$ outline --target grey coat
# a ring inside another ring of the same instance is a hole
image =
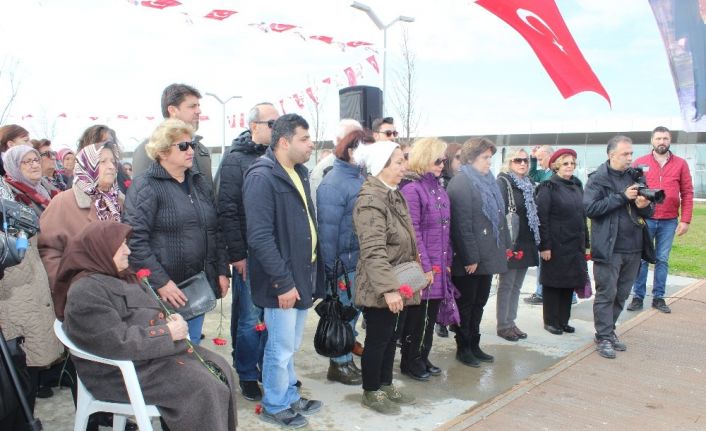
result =
[[[172,431],[188,431],[199,430],[234,431],[237,423],[234,387],[234,377],[230,365],[219,355],[197,346],[196,351],[207,360],[213,361],[225,373],[229,387],[217,380],[198,360],[193,353],[189,353],[185,342],[172,340],[162,312],[157,302],[144,287],[102,274],[91,274],[73,283],[69,290],[63,327],[68,337],[79,347],[96,355],[118,360],[133,360],[146,403],[157,405],[164,420]],[[128,402],[128,397],[119,369],[74,357],[75,367],[85,385],[97,399]]]
[[[508,270],[506,251],[512,247],[505,217],[500,215],[498,230],[499,228],[500,242],[493,234],[493,228],[489,219],[483,214],[481,195],[466,174],[453,176],[447,189],[451,204],[451,236],[453,244],[454,256],[452,267],[452,276],[463,276],[467,275],[464,267],[473,264],[479,264],[474,274],[481,275],[503,273]]]

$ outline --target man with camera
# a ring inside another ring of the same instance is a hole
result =
[[[644,218],[652,216],[655,204],[639,192],[639,185],[635,179],[640,175],[631,166],[633,152],[632,141],[629,137],[619,135],[609,139],[607,147],[608,161],[601,165],[589,176],[584,193],[584,204],[587,216],[592,220],[591,229],[591,252],[594,263],[593,267],[596,292],[593,309],[597,348],[600,356],[611,359],[616,357],[615,351],[625,351],[626,347],[615,334],[615,324],[630,293],[631,287],[636,278],[640,264],[643,246],[643,239]]]
[[[670,151],[671,133],[666,127],[659,126],[653,130],[651,138],[652,152],[634,161],[634,166],[643,168],[647,186],[663,189],[665,194],[664,202],[656,206],[653,216],[646,220],[650,239],[654,242],[656,261],[654,272],[652,295],[652,307],[664,313],[670,313],[671,309],[665,303],[664,298],[668,268],[668,261],[675,233],[680,236],[687,233],[692,216],[693,202],[693,186],[689,167],[685,160],[675,155]],[[645,295],[648,269],[648,262],[642,260],[637,279],[633,287],[633,298],[626,310],[633,311],[642,309]],[[681,221],[679,219],[681,207]]]

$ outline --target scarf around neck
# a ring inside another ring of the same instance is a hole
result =
[[[470,165],[463,165],[460,170],[469,178],[471,182],[477,189],[481,195],[482,205],[481,209],[486,218],[491,222],[497,245],[501,247],[501,240],[499,232],[500,221],[500,217],[504,212],[505,205],[499,188],[495,180],[495,177],[491,171],[484,175],[480,173]]]
[[[512,178],[513,182],[522,192],[527,213],[528,224],[533,234],[536,246],[540,244],[539,224],[540,224],[538,216],[536,204],[534,200],[534,186],[528,177],[520,177],[513,172],[509,172],[509,176]]]

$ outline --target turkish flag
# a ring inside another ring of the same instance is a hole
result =
[[[89,120],[90,119],[94,121],[95,121],[100,117],[94,116],[89,116]]]
[[[349,68],[344,69],[344,71],[348,79],[349,86],[354,86],[357,84],[357,80],[356,75],[352,68],[348,67]]]
[[[379,74],[379,67],[376,59],[374,55],[371,55],[366,59],[370,65],[374,68],[377,73]]]
[[[276,23],[271,23],[269,28],[273,31],[278,32],[283,32],[298,27],[295,25]]]
[[[322,83],[328,84],[331,84],[331,78],[329,77],[324,79],[323,78]]]
[[[170,0],[154,0],[150,1],[141,1],[142,6],[155,8],[158,9],[164,9],[170,7],[181,5],[180,1]]]
[[[200,115],[199,118],[200,121],[207,121],[209,120],[209,116],[205,115]]]
[[[67,118],[67,114],[65,113],[60,113],[60,114],[56,116],[59,118]]]
[[[128,119],[128,116],[123,114],[118,114],[117,117],[119,119]]]
[[[313,35],[315,36],[310,36],[310,39],[318,40],[328,44],[331,44],[333,41],[333,37],[318,35]]]
[[[346,43],[347,46],[355,48],[355,47],[364,46],[370,46],[373,44],[372,43],[361,41],[350,41]]]
[[[305,90],[307,94],[314,103],[318,105],[318,101],[315,96],[312,88],[310,87],[309,87]]]
[[[304,108],[304,103],[300,95],[298,94],[294,94],[292,97],[299,108],[302,109]]]
[[[245,124],[245,122],[244,113],[240,113],[240,119],[239,123],[240,127],[246,127]]]
[[[568,98],[578,93],[586,91],[592,91],[602,96],[611,104],[610,97],[581,53],[564,21],[558,8],[553,0],[476,0],[478,4],[494,14],[511,26],[528,42],[564,98]]]
[[[232,10],[228,10],[214,9],[206,15],[203,17],[210,19],[219,20],[221,21],[237,13],[237,11]]]

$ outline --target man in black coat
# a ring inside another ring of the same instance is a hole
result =
[[[615,334],[615,324],[623,308],[639,270],[643,244],[644,218],[651,216],[654,211],[654,204],[638,194],[638,187],[632,175],[631,165],[633,152],[632,139],[619,135],[609,139],[607,150],[609,160],[600,166],[589,177],[584,194],[584,206],[588,217],[592,220],[591,235],[593,266],[596,294],[594,301],[594,320],[597,348],[600,355],[606,358],[616,358],[616,351],[624,351],[626,347]]]
[[[297,114],[285,114],[273,123],[271,146],[264,155],[255,161],[246,174],[243,190],[243,203],[246,215],[248,254],[253,303],[264,309],[264,321],[268,331],[262,370],[264,392],[261,419],[288,428],[304,427],[308,422],[302,414],[314,413],[322,408],[321,402],[300,397],[296,386],[297,378],[294,369],[294,355],[301,343],[308,309],[313,305],[314,299],[323,297],[324,285],[324,266],[319,249],[315,213],[310,194],[308,171],[304,165],[310,158],[314,145],[309,134],[307,122]]]
[[[243,204],[243,184],[246,171],[257,158],[264,155],[272,139],[272,126],[279,115],[272,103],[261,103],[254,106],[248,114],[249,129],[241,133],[233,142],[221,165],[217,176],[219,180],[217,201],[219,222],[226,242],[228,260],[238,274],[232,278],[232,301],[231,328],[233,365],[238,373],[241,391],[244,398],[252,401],[261,400],[262,393],[258,384],[258,362],[261,358],[264,346],[261,342],[262,332],[255,329],[261,319],[260,312],[254,305],[251,297],[247,266],[247,254],[248,250],[245,211]]]

